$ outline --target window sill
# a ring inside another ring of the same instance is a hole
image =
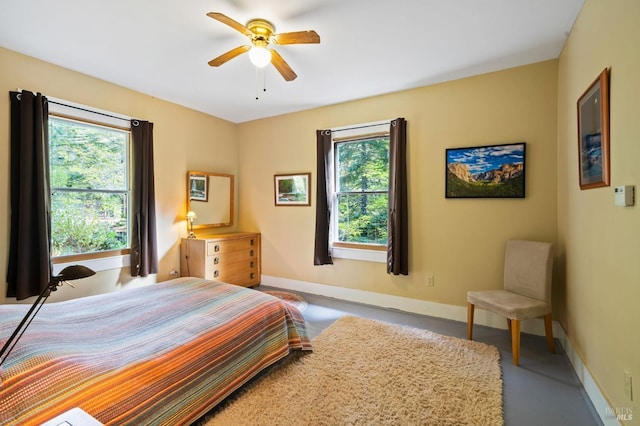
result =
[[[124,254],[122,255],[117,255],[90,259],[86,259],[74,261],[70,261],[63,263],[54,263],[53,268],[53,274],[55,275],[59,274],[61,270],[68,266],[75,265],[83,265],[97,272],[113,269],[119,269],[130,266],[130,254]]]
[[[336,247],[334,246],[332,250],[332,257],[337,258],[366,261],[381,263],[386,263],[387,259],[387,250],[373,250],[359,249],[340,247]]]

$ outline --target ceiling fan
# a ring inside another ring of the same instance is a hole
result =
[[[256,66],[262,68],[271,63],[287,82],[296,79],[297,75],[277,51],[269,48],[269,44],[285,45],[290,44],[307,44],[320,43],[320,36],[314,30],[292,32],[276,34],[274,25],[265,19],[252,19],[245,26],[221,13],[209,12],[208,16],[227,25],[243,34],[249,38],[251,45],[245,45],[237,47],[207,62],[211,66],[217,67],[248,51],[251,62]]]

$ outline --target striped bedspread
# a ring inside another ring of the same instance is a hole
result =
[[[311,350],[311,346],[302,316],[294,307],[274,297],[251,289],[194,278],[181,278],[157,284],[62,302],[45,304],[5,362],[0,377],[0,424],[40,424],[74,407],[79,407],[103,423],[115,425],[179,425],[193,422],[260,371],[287,355],[293,349]],[[6,340],[29,308],[24,305],[0,305],[0,345]]]

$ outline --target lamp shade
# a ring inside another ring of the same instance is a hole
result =
[[[198,217],[197,216],[195,212],[193,211],[189,211],[186,216],[190,221],[194,221],[192,220]]]
[[[61,281],[70,281],[85,278],[90,276],[95,275],[95,271],[94,271],[87,267],[82,265],[72,265],[65,268],[60,272],[59,276],[61,279]]]
[[[264,47],[258,46],[253,46],[249,51],[249,57],[251,61],[255,66],[259,68],[263,68],[267,66],[271,61],[271,56],[272,56],[270,51]]]

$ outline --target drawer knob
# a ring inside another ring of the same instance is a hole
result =
[[[253,246],[254,244],[254,239],[250,239],[250,245]]]
[[[254,250],[250,250],[250,256],[253,257],[254,255]]]
[[[254,279],[255,275],[253,272],[251,273],[250,274],[250,278],[253,279]]]
[[[250,267],[253,268],[254,267],[254,263],[252,260],[250,263]]]
[[[216,278],[219,277],[219,270],[215,270],[213,275],[215,279]]]
[[[219,264],[219,257],[215,257],[214,260],[214,264]]]
[[[220,248],[219,244],[216,244],[214,247],[214,251],[217,252],[221,251],[220,250]]]

